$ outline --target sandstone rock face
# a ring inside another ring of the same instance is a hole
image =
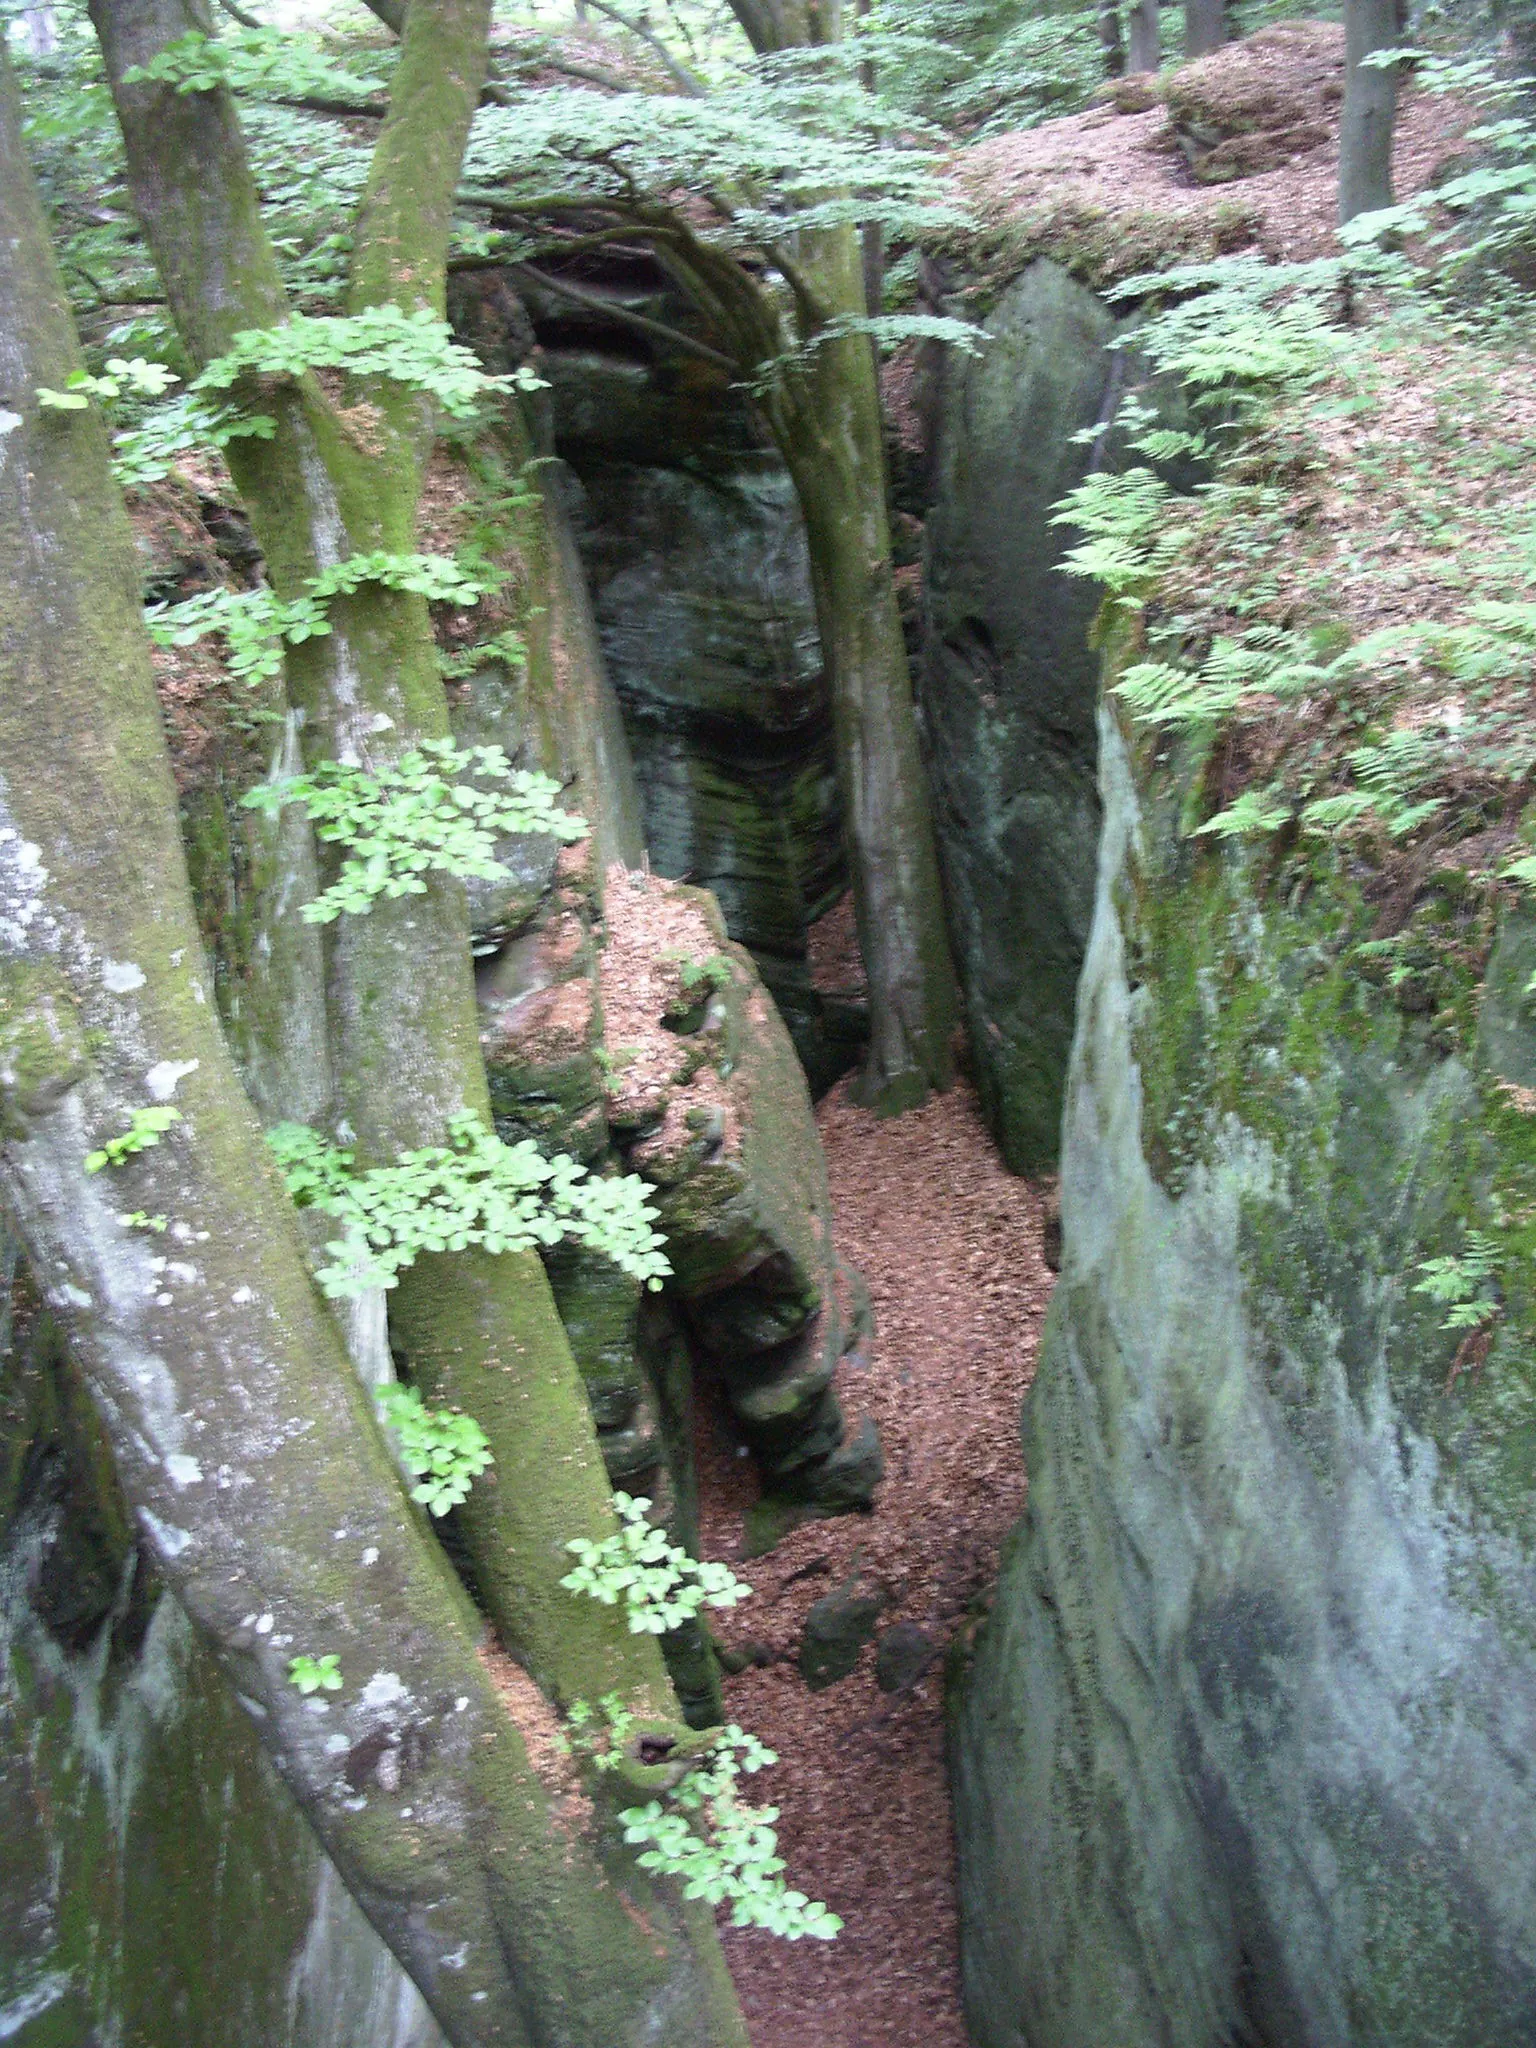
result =
[[[722,905],[731,937],[750,948],[785,1017],[816,1088],[824,1087],[857,1057],[857,1020],[816,993],[806,963],[806,932],[848,886],[827,697],[799,510],[789,478],[740,398],[708,367],[661,352],[643,363],[616,351],[624,330],[603,333],[603,347],[564,347],[554,325],[546,364],[555,438],[578,484],[570,500],[605,661],[620,703],[638,777],[651,862],[657,873],[709,887]]]
[[[607,1114],[623,1165],[648,1180],[674,1272],[666,1292],[679,1308],[698,1367],[716,1376],[774,1500],[790,1510],[837,1513],[868,1506],[884,1468],[871,1427],[845,1444],[843,1412],[833,1383],[839,1363],[863,1334],[856,1283],[834,1256],[826,1170],[805,1080],[787,1031],[744,949],[730,943],[720,909],[710,894],[615,870],[608,877],[600,974],[607,1048]]]
[[[1493,1063],[1532,1031],[1512,972],[1479,1047],[1456,1042],[1350,972],[1338,935],[1351,914],[1346,890],[1274,901],[1256,856],[1178,839],[1177,800],[1106,718],[1101,736],[1107,824],[1064,1123],[1064,1266],[1025,1423],[1031,1496],[957,1701],[953,1733],[968,2017],[977,2048],[1431,2048],[1495,2048],[1536,2037],[1536,1688],[1531,1287],[1524,1269],[1506,1274],[1503,1319],[1471,1362],[1415,1284],[1420,1261],[1451,1249],[1477,1189],[1528,1185],[1536,1096]]]
[[[599,887],[581,846],[567,850],[534,918],[480,967],[481,1038],[499,1132],[645,1179],[674,1272],[662,1297],[647,1296],[598,1253],[564,1245],[545,1255],[553,1289],[589,1395],[610,1480],[654,1499],[679,1541],[696,1549],[691,1415],[694,1372],[715,1377],[765,1482],[748,1540],[761,1550],[806,1514],[835,1514],[868,1508],[884,1465],[872,1423],[847,1436],[834,1376],[869,1328],[868,1295],[832,1249],[830,1195],[805,1076],[785,1026],[747,951],[733,943],[713,895],[615,865]]]
[[[948,358],[938,394],[934,501],[927,520],[926,641],[920,688],[952,935],[984,1111],[1010,1166],[1025,1171],[1055,1160],[1078,974],[1090,923],[1099,814],[1094,778],[1096,666],[1087,637],[1097,601],[1093,586],[1064,574],[1059,565],[1072,537],[1049,523],[1050,507],[1084,475],[1094,450],[1072,445],[1070,435],[1113,412],[1125,371],[1107,347],[1118,326],[1101,301],[1056,265],[1042,259],[1007,287],[984,323],[981,355]]]

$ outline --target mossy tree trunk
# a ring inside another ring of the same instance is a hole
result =
[[[391,1331],[426,1399],[464,1408],[485,1428],[497,1462],[461,1512],[478,1587],[500,1632],[558,1703],[614,1691],[648,1718],[675,1711],[656,1642],[629,1633],[619,1613],[561,1591],[568,1538],[609,1534],[613,1511],[583,1388],[537,1255],[469,1252],[418,1260],[390,1299]],[[281,323],[288,306],[259,212],[233,102],[225,90],[189,93],[123,78],[189,29],[207,25],[198,0],[97,0],[93,10],[127,147],[131,188],[185,345],[199,364],[224,350],[237,330]],[[489,1125],[462,884],[434,877],[424,895],[385,902],[328,928],[329,1010],[337,1099],[363,1165],[444,1140],[448,1120],[468,1110]],[[273,440],[232,443],[230,461],[280,596],[296,595],[310,576],[359,551],[411,552],[431,419],[417,393],[382,379],[344,392],[338,404],[314,380],[264,380],[259,403],[277,422]],[[355,224],[349,309],[386,304],[442,314],[453,188],[484,72],[489,0],[421,0],[409,10],[398,71]],[[427,604],[421,597],[368,582],[327,609],[333,632],[289,651],[288,680],[308,756],[379,768],[413,745],[450,736]]]
[[[821,326],[867,312],[865,267],[858,230],[852,224],[791,238],[801,340],[816,342],[808,360],[775,379],[762,407],[795,484],[806,525],[818,626],[828,672],[858,930],[870,991],[871,1047],[857,1093],[881,1112],[896,1113],[951,1084],[958,998],[948,941],[932,814],[893,576],[880,402],[873,352],[861,333],[814,340]],[[844,32],[840,0],[732,0],[732,10],[759,54],[836,44]]]
[[[1402,29],[1401,0],[1345,0],[1346,84],[1340,125],[1339,212],[1340,221],[1393,205],[1392,154],[1397,95],[1397,67],[1369,65],[1363,60],[1396,44]]]
[[[99,1409],[130,1506],[159,1570],[210,1642],[286,1781],[369,1917],[420,1986],[457,2048],[611,2048],[659,2041],[708,2048],[745,2043],[716,1948],[696,1917],[614,1855],[553,1770],[541,1775],[478,1650],[479,1620],[403,1491],[358,1381],[309,1280],[301,1238],[224,1045],[208,995],[141,618],[136,554],[95,413],[43,411],[36,388],[59,388],[81,363],[23,154],[16,97],[0,46],[0,1185]],[[181,1113],[162,1141],[117,1167],[87,1175],[85,1156],[153,1100]],[[307,1701],[288,1680],[290,1658],[336,1657],[342,1687]],[[159,1233],[123,1221],[137,1211],[167,1219]]]
[[[865,336],[855,333],[820,342],[807,366],[791,369],[763,405],[794,482],[806,525],[813,590],[830,688],[858,932],[871,990],[869,1055],[855,1092],[884,1113],[898,1113],[951,1084],[958,1004],[948,943],[930,802],[892,570],[881,421],[873,361]],[[825,317],[855,310],[862,298],[862,255],[852,227],[801,238],[798,269]]]

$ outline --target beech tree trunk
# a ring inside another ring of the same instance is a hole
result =
[[[1393,205],[1392,154],[1397,95],[1397,68],[1369,66],[1361,61],[1376,51],[1392,48],[1400,35],[1399,0],[1345,0],[1346,85],[1340,125],[1339,214],[1341,222]]]
[[[765,397],[762,408],[793,479],[806,527],[818,627],[828,672],[858,933],[870,991],[871,1041],[855,1095],[884,1114],[897,1114],[953,1083],[953,1037],[959,1015],[929,794],[894,583],[876,356],[862,336],[851,334],[817,344],[806,368],[791,369]],[[793,238],[799,286],[810,290],[819,321],[862,316],[869,300],[859,234],[849,225]],[[731,0],[733,11],[758,53],[835,44],[843,35],[840,0]]]
[[[1129,12],[1129,50],[1128,69],[1130,73],[1155,72],[1160,66],[1160,30],[1158,0],[1132,0]]]
[[[482,1595],[500,1633],[559,1704],[614,1692],[650,1723],[672,1725],[677,1710],[655,1638],[630,1634],[621,1613],[561,1590],[571,1536],[604,1537],[616,1524],[583,1385],[537,1254],[468,1252],[418,1260],[390,1296],[390,1324],[426,1399],[464,1408],[486,1430],[496,1461],[460,1515]],[[474,998],[466,900],[461,883],[434,877],[425,895],[385,901],[326,928],[330,1031],[337,1100],[364,1166],[443,1140],[449,1119],[467,1111],[491,1123]],[[239,329],[278,324],[288,307],[262,225],[232,99],[224,90],[184,95],[158,83],[125,83],[124,73],[204,21],[197,0],[94,0],[93,10],[126,143],[132,192],[185,346],[199,365],[222,351]],[[350,392],[343,410],[312,379],[265,385],[258,402],[278,424],[272,441],[236,440],[228,455],[279,595],[294,596],[317,571],[359,551],[411,551],[429,424],[417,393],[382,381]],[[356,224],[349,304],[442,310],[453,189],[484,69],[489,0],[418,0],[407,13],[401,57]],[[327,607],[333,631],[290,650],[285,668],[307,758],[379,767],[419,742],[450,736],[426,601],[372,582]]]
[[[1184,9],[1185,43],[1185,58],[1192,59],[1207,54],[1222,46],[1226,38],[1225,0],[1185,0]]]
[[[871,354],[863,336],[851,334],[821,343],[805,369],[792,369],[763,405],[793,479],[805,521],[818,623],[829,680],[859,941],[871,987],[870,1048],[855,1094],[885,1114],[899,1113],[951,1084],[958,1003],[948,944],[930,800],[892,571],[879,400]],[[862,300],[860,249],[852,228],[801,238],[798,267],[828,313],[853,310]]]
[[[1126,52],[1122,27],[1119,0],[1098,0],[1096,19],[1099,41],[1106,78],[1117,78],[1124,74],[1126,67]]]
[[[301,1238],[222,1040],[207,990],[140,612],[136,548],[110,476],[100,416],[40,408],[38,386],[61,387],[80,361],[20,141],[17,96],[0,46],[0,1055],[0,1186],[101,1413],[127,1497],[159,1571],[206,1635],[284,1777],[357,1899],[424,1993],[457,2048],[745,2047],[712,1932],[664,1886],[643,1881],[547,1760],[540,1775],[478,1649],[480,1622],[404,1493],[367,1401],[308,1278]],[[85,1156],[153,1101],[181,1112],[160,1143],[94,1175]],[[288,1679],[292,1656],[336,1657],[342,1688],[306,1700]],[[163,1215],[163,1233],[124,1219]]]

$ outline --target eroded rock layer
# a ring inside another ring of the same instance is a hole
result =
[[[695,323],[687,308],[639,265],[582,284],[595,303],[576,318],[556,293],[535,290],[529,299],[542,344],[553,442],[569,465],[567,492],[606,664],[623,711],[644,810],[647,845],[656,872],[710,888],[719,899],[732,938],[750,948],[785,1017],[814,1086],[819,1091],[858,1057],[861,1006],[819,995],[807,966],[806,932],[848,886],[827,691],[811,595],[803,529],[789,476],[744,399],[720,370],[623,323],[626,311],[685,328]]]

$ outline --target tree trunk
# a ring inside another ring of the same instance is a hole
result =
[[[1208,54],[1222,46],[1226,39],[1225,0],[1184,0],[1185,54],[1186,61]]]
[[[22,11],[24,32],[29,52],[34,59],[50,56],[57,48],[58,40],[55,10],[52,5],[25,5]]]
[[[1122,27],[1119,0],[1099,0],[1096,20],[1106,79],[1124,75],[1126,67],[1126,53]]]
[[[269,1168],[209,1003],[139,608],[137,559],[96,413],[42,411],[37,386],[60,387],[80,362],[20,142],[15,92],[0,48],[0,786],[0,1183],[102,1416],[126,1493],[158,1568],[209,1640],[290,1787],[369,1917],[420,1986],[457,2048],[613,2048],[650,2042],[743,2048],[719,1956],[692,1913],[608,1851],[557,1767],[538,1771],[476,1646],[478,1619],[405,1498],[366,1401],[308,1278],[295,1220]],[[151,1101],[181,1112],[160,1143],[93,1175],[85,1156]],[[291,1657],[336,1657],[342,1687],[307,1701],[288,1680]],[[123,1220],[138,1212],[168,1218],[161,1235]],[[538,1713],[522,1709],[524,1730],[543,1739]]]
[[[816,344],[805,367],[788,370],[763,399],[764,414],[794,481],[807,533],[818,628],[829,679],[859,940],[870,991],[871,1049],[855,1093],[884,1114],[899,1113],[953,1082],[953,1034],[959,1015],[929,798],[893,577],[876,353],[856,333]],[[860,238],[852,226],[793,237],[802,344],[828,319],[864,316],[868,291]],[[841,0],[731,0],[732,11],[758,53],[833,45],[843,37]],[[756,346],[759,363],[776,352],[776,322],[743,349],[746,360]],[[755,317],[732,322],[740,346]],[[703,308],[719,312],[722,301],[704,294]]]
[[[676,1714],[657,1642],[628,1631],[621,1613],[561,1590],[570,1537],[603,1538],[616,1526],[585,1392],[538,1255],[468,1252],[422,1261],[403,1275],[390,1303],[391,1324],[426,1397],[464,1408],[485,1428],[497,1463],[461,1514],[481,1595],[498,1629],[557,1702],[615,1692],[649,1721]],[[364,1166],[443,1141],[448,1120],[467,1111],[490,1125],[462,884],[434,877],[425,895],[386,901],[328,927],[329,1010],[338,1104]],[[96,0],[95,14],[127,146],[133,195],[189,353],[205,361],[241,327],[272,324],[287,311],[256,207],[233,107],[226,92],[187,95],[122,79],[195,21],[185,0]],[[412,549],[424,444],[417,398],[399,386],[355,392],[380,425],[364,447],[311,380],[260,396],[278,426],[273,440],[232,443],[230,461],[280,595],[294,595],[309,577],[355,551]],[[442,0],[410,8],[392,101],[359,213],[351,303],[425,304],[440,313],[451,197],[482,70],[487,0]],[[327,608],[333,631],[290,651],[286,670],[308,757],[380,766],[423,739],[447,739],[450,730],[425,600],[368,583]],[[223,238],[235,227],[250,272],[226,264]]]
[[[1364,65],[1362,60],[1373,52],[1393,47],[1399,36],[1398,0],[1345,0],[1346,86],[1340,126],[1339,213],[1341,222],[1393,205],[1392,151],[1397,92],[1397,69]]]
[[[819,631],[829,679],[858,933],[871,991],[870,1049],[857,1094],[883,1113],[899,1113],[953,1080],[952,1040],[958,1014],[927,783],[892,572],[879,401],[870,350],[856,333],[821,342],[804,369],[792,369],[764,405],[792,476],[805,520]],[[798,255],[802,274],[828,315],[858,309],[862,299],[861,254],[852,228],[804,237]]]
[[[1129,15],[1129,73],[1156,72],[1160,64],[1160,26],[1157,0],[1131,0]]]

